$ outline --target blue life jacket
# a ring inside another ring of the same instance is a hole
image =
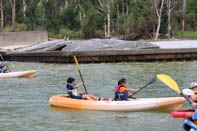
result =
[[[0,68],[0,73],[6,73],[7,70],[3,69],[5,68]]]
[[[0,68],[0,73],[3,73],[3,68]]]
[[[67,89],[67,93],[68,93],[70,97],[75,96],[77,95],[72,91],[76,90],[74,87],[75,85],[68,83],[66,85]]]
[[[7,71],[8,70],[4,68],[5,64],[6,63],[1,63],[0,66],[0,73],[6,73]]]
[[[184,131],[188,131],[187,126],[188,126],[192,129],[196,131],[197,131],[197,125],[195,125],[192,121],[188,120],[185,120],[183,124],[183,129]]]
[[[115,96],[115,100],[122,101],[123,100],[127,100],[128,96],[128,93],[126,92],[121,92],[118,90],[117,92],[116,90]]]

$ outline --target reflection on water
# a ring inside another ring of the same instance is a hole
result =
[[[80,110],[54,107],[50,107],[48,101],[49,97],[58,94],[66,93],[66,86],[65,88],[66,79],[71,76],[75,77],[77,84],[81,80],[74,64],[57,64],[35,63],[12,62],[8,62],[8,66],[14,71],[18,71],[36,69],[36,77],[31,80],[21,78],[5,79],[1,79],[0,96],[1,96],[0,103],[0,130],[15,130],[20,131],[51,130],[92,130],[96,131],[105,130],[121,130],[128,131],[126,130],[141,131],[162,131],[181,130],[183,119],[174,119],[169,112],[157,110],[134,112],[122,112],[100,111]],[[143,63],[111,63],[89,64],[80,64],[80,68],[86,84],[88,92],[97,96],[104,96],[113,97],[114,93],[112,91],[118,80],[123,77],[127,79],[129,87],[138,88],[138,89],[146,84],[157,74],[163,73],[172,77],[178,84],[180,89],[188,88],[192,81],[197,81],[196,77],[197,61],[191,61],[189,62],[165,62]],[[162,97],[179,96],[176,92],[167,87],[159,81],[145,88],[140,92],[135,95],[136,98]],[[84,88],[80,86],[79,91],[83,92]],[[189,105],[186,103],[184,108],[189,108]]]
[[[83,112],[87,112],[87,110],[74,109],[70,108],[66,108],[60,107],[50,106],[49,109],[51,112],[59,112],[72,113]]]

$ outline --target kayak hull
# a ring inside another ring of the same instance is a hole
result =
[[[59,94],[61,95],[51,96],[49,100],[49,104],[52,106],[64,107],[69,108],[82,109],[93,110],[97,110],[116,111],[138,111],[143,110],[160,109],[177,110],[181,108],[184,104],[185,103],[185,99],[182,97],[178,97],[160,98],[147,98],[131,99],[128,101],[94,101],[86,100],[74,99],[66,97],[64,94]]]
[[[29,70],[27,71],[14,72],[4,73],[0,73],[0,79],[7,78],[18,78],[16,77],[21,78],[29,78],[34,76],[36,71],[37,70]]]
[[[193,109],[186,109],[182,110],[179,110],[171,112],[171,115],[175,118],[186,118],[190,117],[194,114],[195,110]]]

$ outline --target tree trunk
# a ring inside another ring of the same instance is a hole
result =
[[[59,18],[60,7],[59,0],[57,0],[55,1],[56,7],[56,26],[59,30],[60,27],[60,23]]]
[[[125,13],[124,0],[122,0],[122,13],[124,14]]]
[[[110,31],[111,26],[110,19],[110,3],[108,1],[107,8],[107,16],[108,22],[108,26],[107,30],[108,30],[107,34],[107,38],[108,38],[112,37],[110,35],[111,32]]]
[[[160,29],[161,17],[158,18],[158,23],[156,32],[155,36],[155,40],[158,40],[159,34]]]
[[[15,31],[16,29],[16,1],[14,0],[10,0],[10,2],[12,9],[12,31]]]
[[[128,0],[126,2],[126,14],[128,15],[129,14],[128,1]]]
[[[158,40],[160,28],[161,22],[162,13],[164,2],[164,0],[160,1],[162,2],[159,10],[158,9],[156,0],[154,0],[154,4],[157,16],[158,20],[158,22],[155,36],[155,40]]]
[[[27,5],[26,0],[23,0],[23,11],[24,17],[26,17],[26,13]]]
[[[197,31],[197,21],[195,21],[194,31]]]
[[[82,20],[82,13],[80,9],[79,14],[79,19],[81,23]]]
[[[172,28],[171,27],[171,2],[173,1],[169,0],[168,1],[168,39],[172,38],[171,37]]]
[[[106,23],[104,21],[104,26],[105,38],[107,38],[107,34]]]
[[[119,3],[117,6],[117,16],[119,17],[120,16],[119,7]]]
[[[42,4],[43,8],[42,6],[42,28],[44,26],[45,20],[45,8]]]
[[[182,24],[182,30],[185,31],[185,27],[186,19],[186,0],[183,0],[183,8],[182,13],[183,17]]]
[[[0,7],[1,15],[0,19],[1,21],[1,25],[0,32],[4,31],[3,30],[4,24],[4,15],[3,4],[3,0],[0,0]]]

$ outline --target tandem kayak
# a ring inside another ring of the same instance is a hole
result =
[[[144,98],[130,99],[127,101],[94,101],[77,99],[73,99],[68,97],[63,94],[59,94],[61,95],[51,96],[49,99],[49,104],[52,106],[62,107],[69,108],[82,109],[93,110],[97,110],[116,111],[138,111],[143,110],[160,109],[177,110],[181,108],[184,104],[186,100],[182,97],[175,97],[157,98]]]
[[[4,73],[0,73],[0,79],[5,78],[17,78],[15,77],[24,78],[29,78],[34,76],[36,71],[37,70],[29,70],[27,71],[13,72]]]
[[[175,118],[186,118],[190,117],[194,114],[195,110],[196,109],[186,109],[182,110],[179,110],[171,112],[171,115]]]

